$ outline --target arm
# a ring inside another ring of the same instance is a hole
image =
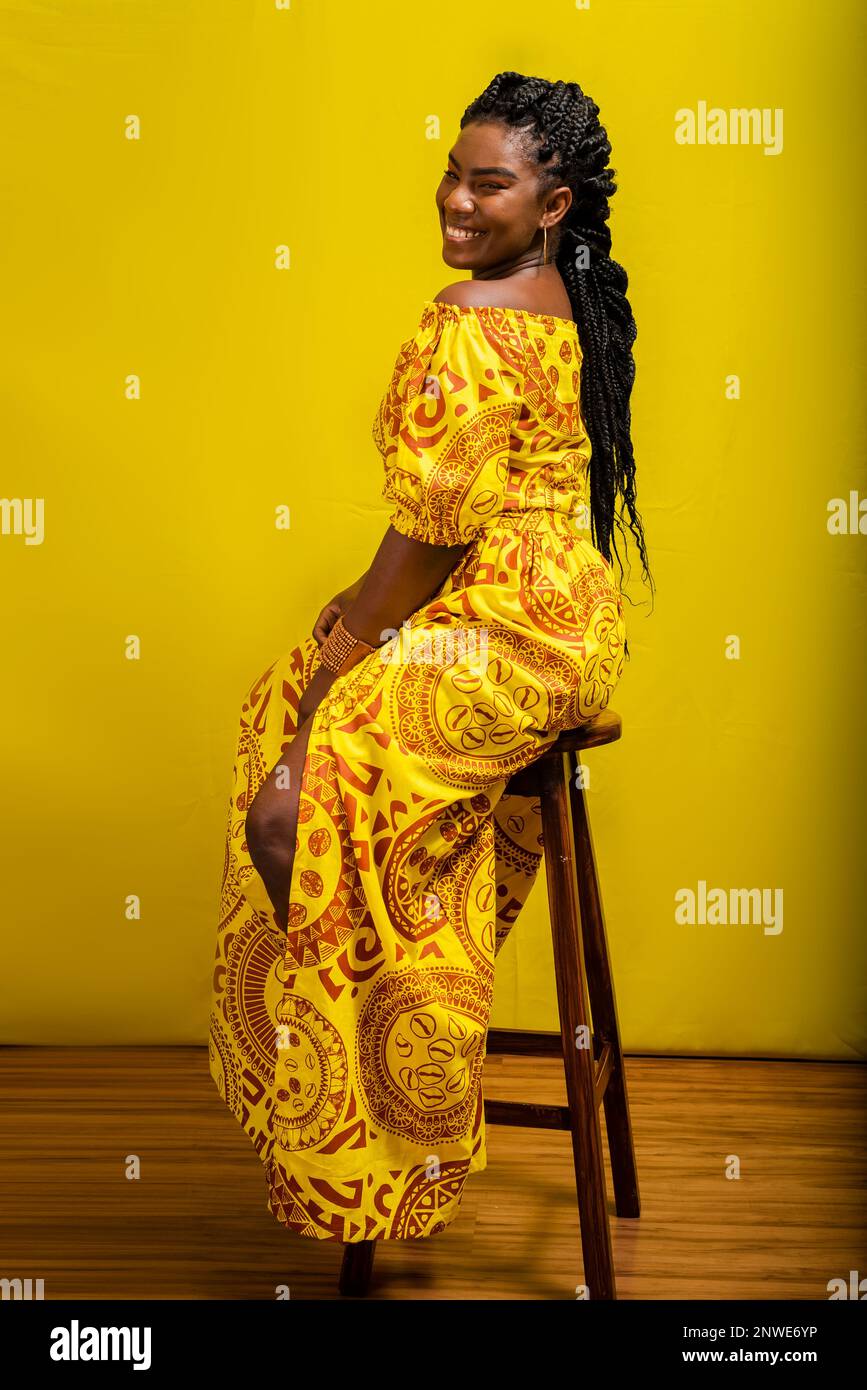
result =
[[[467,548],[466,544],[447,546],[430,544],[412,539],[389,526],[365,578],[357,598],[344,613],[344,621],[352,634],[373,645],[381,644],[385,630],[399,628],[402,622],[432,596],[455,566]]]
[[[388,528],[360,590],[342,614],[347,632],[370,646],[382,645],[385,632],[397,630],[408,616],[421,608],[505,504],[513,426],[522,400],[523,369],[520,363],[508,361],[490,344],[476,321],[456,314],[437,315],[426,313],[410,366],[377,417],[376,440],[387,470],[382,497],[394,507]],[[302,698],[301,714],[315,708],[334,678],[320,667]],[[350,655],[349,666],[363,659],[364,647]]]
[[[430,544],[407,537],[390,525],[366,574],[362,578],[357,597],[343,612],[344,622],[353,635],[372,645],[381,645],[384,631],[399,628],[404,619],[417,610],[440,586],[467,548],[467,544],[447,546]],[[312,714],[336,677],[321,666],[315,673],[303,695],[299,711],[299,723]],[[359,648],[357,660],[363,659],[363,649]]]

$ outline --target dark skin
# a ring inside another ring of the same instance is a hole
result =
[[[445,264],[472,276],[442,289],[435,300],[467,307],[493,305],[572,320],[572,306],[554,261],[558,224],[569,208],[573,195],[565,186],[540,195],[537,171],[520,136],[495,122],[467,124],[452,149],[436,195]],[[456,566],[468,547],[431,545],[408,538],[389,525],[367,573],[324,605],[312,633],[321,646],[339,615],[353,635],[375,647],[429,600]],[[299,708],[297,733],[286,754],[270,772],[248,810],[245,827],[250,856],[265,885],[279,927],[286,930],[295,847],[299,795],[313,715],[336,677],[320,666],[304,692]],[[452,225],[483,233],[465,241],[448,236]],[[544,228],[547,227],[548,264],[542,265]],[[353,658],[360,661],[366,653],[360,649]]]

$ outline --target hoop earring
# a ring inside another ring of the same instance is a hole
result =
[[[544,238],[543,245],[543,266],[547,264],[547,225],[543,229]]]

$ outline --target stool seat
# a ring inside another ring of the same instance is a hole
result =
[[[540,793],[542,766],[545,762],[565,754],[573,754],[591,747],[601,746],[619,740],[622,733],[622,719],[615,711],[606,710],[572,730],[565,731],[527,767],[514,774],[508,781],[505,789],[506,793],[522,795],[533,795]]]
[[[551,747],[541,756],[551,756],[561,752],[578,751],[584,748],[604,745],[619,740],[622,734],[622,719],[615,711],[605,710],[574,729],[562,733]]]
[[[585,788],[577,774],[581,750],[618,741],[622,732],[621,717],[611,710],[605,710],[549,743],[531,764],[508,778],[504,793],[539,798],[560,1027],[559,1033],[518,1030],[487,1030],[486,1052],[528,1055],[558,1054],[563,1059],[567,1096],[565,1107],[526,1101],[484,1101],[485,1123],[571,1131],[586,1297],[595,1300],[616,1299],[599,1108],[604,1107],[616,1216],[635,1218],[640,1215],[638,1181],[613,981]],[[339,1287],[342,1294],[365,1295],[371,1277],[375,1241],[363,1241],[345,1246]]]

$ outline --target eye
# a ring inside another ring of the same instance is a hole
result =
[[[505,186],[488,182],[479,186],[496,191],[504,191]],[[443,176],[449,178],[457,178],[457,175],[452,171],[446,168],[443,172]]]

